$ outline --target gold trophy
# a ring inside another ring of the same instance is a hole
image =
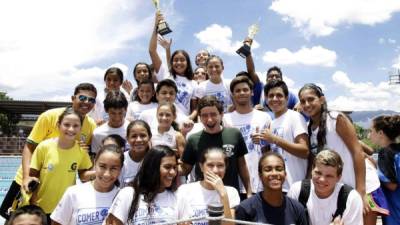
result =
[[[251,43],[246,42],[235,52],[238,54],[242,57],[245,58],[250,55],[251,51],[250,52],[251,44]],[[251,39],[252,42],[256,34],[259,30],[259,26],[258,23],[254,23],[256,24],[252,24],[248,29],[248,38]]]
[[[169,27],[166,21],[162,20],[160,21],[159,22],[157,28],[157,32],[161,35],[165,35],[172,32],[172,31]],[[152,0],[154,4],[157,11],[160,11],[159,0]]]

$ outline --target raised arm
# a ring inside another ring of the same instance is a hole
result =
[[[246,58],[246,65],[247,71],[250,77],[250,78],[254,84],[261,82],[258,76],[255,71],[255,67],[254,62],[252,56],[251,52]],[[246,38],[244,42],[244,44],[248,44],[251,45],[252,43],[252,39]]]
[[[158,35],[158,43],[165,49],[166,53],[166,60],[168,67],[169,71],[171,68],[171,63],[170,65],[171,55],[171,48],[172,40],[171,38],[168,40],[163,37],[164,36]]]
[[[153,30],[149,45],[149,52],[153,66],[154,66],[154,70],[157,74],[159,72],[162,62],[160,57],[157,52],[157,37],[158,35],[157,30],[157,26],[160,20],[164,19],[163,18],[162,14],[158,11],[157,10],[155,17],[155,21]]]

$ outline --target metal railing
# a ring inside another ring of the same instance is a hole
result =
[[[26,141],[26,137],[0,137],[0,155],[20,155],[24,146]]]

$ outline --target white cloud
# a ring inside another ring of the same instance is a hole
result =
[[[198,39],[199,39],[200,43],[207,45],[207,49],[211,51],[215,51],[230,55],[234,55],[237,49],[242,45],[242,41],[232,41],[232,29],[228,26],[222,26],[218,24],[212,24],[203,30],[193,35]],[[260,47],[260,45],[255,39],[252,45],[252,49],[256,49]]]
[[[306,37],[313,36],[327,36],[332,34],[339,26],[344,25],[361,24],[370,26],[388,21],[391,17],[393,13],[400,11],[400,1],[396,0],[351,0],[353,1],[343,0],[275,0],[270,7],[270,9],[283,16],[283,20],[292,24],[296,28],[300,29]]]
[[[117,1],[97,0],[78,1],[80,0],[60,1],[43,0],[37,1],[17,1],[0,1],[0,27],[8,32],[2,32],[0,39],[0,86],[8,87],[8,94],[17,99],[37,99],[46,94],[46,98],[55,100],[59,97],[70,95],[75,85],[81,82],[91,82],[102,87],[105,68],[92,67],[84,66],[117,54],[122,49],[128,48],[127,43],[147,35],[151,29],[154,14],[148,17],[141,16],[140,9],[146,6],[140,1],[116,0]]]
[[[379,44],[384,44],[386,43],[391,44],[395,44],[398,42],[394,39],[390,38],[384,39],[386,38],[379,38],[378,41]]]
[[[335,66],[336,61],[337,57],[336,52],[325,48],[321,46],[316,46],[309,48],[303,47],[296,52],[292,52],[285,48],[281,48],[273,52],[269,51],[265,53],[263,57],[263,61],[269,63],[274,63],[284,65],[300,64],[312,66],[318,66],[331,67]]]
[[[400,102],[394,99],[400,99],[400,88],[393,88],[387,81],[381,82],[376,85],[371,82],[355,82],[351,81],[347,74],[342,71],[336,71],[332,76],[332,80],[339,86],[345,89],[344,93],[338,96],[334,99],[328,102],[329,108],[337,110],[353,111],[372,110],[393,110],[398,111],[400,107]]]
[[[394,65],[393,63],[392,68],[399,69],[400,69],[400,55],[395,59],[394,60]]]
[[[385,43],[385,39],[383,38],[379,38],[378,43],[380,44],[384,44]]]
[[[396,44],[396,40],[389,38],[388,39],[388,43],[392,44]]]

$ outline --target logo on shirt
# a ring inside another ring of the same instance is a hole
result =
[[[230,157],[234,155],[233,148],[234,150],[234,145],[228,144],[223,145],[222,147],[224,151],[228,158],[229,157]]]
[[[47,170],[49,171],[53,171],[54,169],[54,165],[50,163],[47,165]]]
[[[78,225],[84,225],[97,224],[101,224],[104,220],[106,217],[108,213],[108,208],[104,207],[99,207],[101,208],[91,208],[79,209],[77,214],[76,223]]]
[[[70,168],[69,172],[73,172],[76,171],[77,167],[77,163],[75,162],[73,162],[70,167]]]

